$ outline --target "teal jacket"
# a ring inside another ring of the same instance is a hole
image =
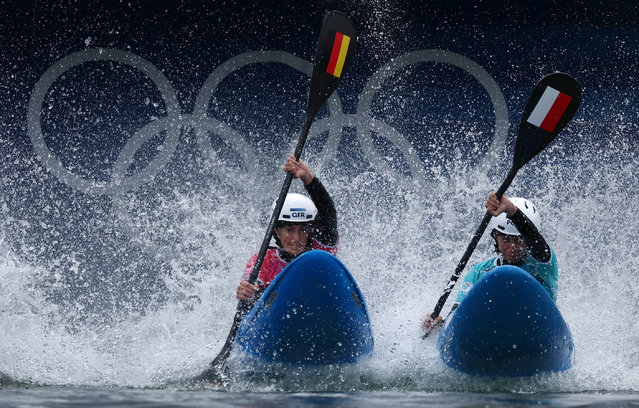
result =
[[[554,301],[556,301],[558,288],[558,265],[555,253],[551,249],[551,259],[547,262],[541,262],[529,255],[523,263],[517,266],[523,269],[532,275],[544,288],[549,294]],[[456,300],[456,304],[463,300],[470,289],[481,277],[501,264],[500,258],[496,257],[487,261],[474,265],[466,275],[461,285]]]

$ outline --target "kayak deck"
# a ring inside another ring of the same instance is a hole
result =
[[[571,367],[574,347],[570,331],[555,304],[543,287],[528,273],[516,266],[503,266],[495,269],[484,276],[473,286],[452,316],[446,323],[438,338],[437,344],[442,360],[450,367],[472,374],[514,376],[527,376],[542,372],[562,371]]]
[[[306,253],[296,258],[278,275],[253,308],[244,318],[239,328],[236,340],[241,349],[264,362],[279,362],[301,364],[325,364],[354,362],[373,350],[373,340],[368,313],[364,299],[353,277],[344,265],[335,257],[327,252],[318,250]]]

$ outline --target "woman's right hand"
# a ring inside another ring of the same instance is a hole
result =
[[[439,316],[433,320],[430,314],[428,314],[426,318],[423,322],[422,325],[422,329],[425,331],[429,331],[429,332],[438,328],[443,324],[443,317]]]
[[[287,161],[284,166],[283,171],[287,171],[292,174],[293,178],[297,178],[301,179],[304,185],[308,185],[313,181],[314,177],[308,165],[301,160],[296,160],[294,154],[289,154]]]
[[[239,300],[243,300],[247,301],[252,299],[260,287],[256,284],[251,284],[247,281],[241,281],[237,288],[236,297]]]

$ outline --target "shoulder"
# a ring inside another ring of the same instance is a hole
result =
[[[551,251],[551,259],[547,262],[541,262],[537,260],[530,256],[521,267],[525,270],[530,273],[534,276],[541,279],[546,282],[557,282],[558,278],[558,265],[557,258],[554,252]]]
[[[269,247],[266,252],[264,260],[270,259],[274,257],[278,257],[277,250],[273,247]],[[252,267],[255,263],[257,259],[259,253],[255,253],[250,259],[248,263],[247,262],[247,267],[251,266]]]
[[[474,271],[478,273],[484,273],[489,271],[493,269],[497,266],[496,262],[497,258],[493,258],[486,261],[475,264],[471,269],[471,271]]]
[[[526,264],[528,264],[533,267],[548,267],[557,268],[558,260],[557,262],[557,257],[555,253],[552,249],[550,249],[551,255],[550,259],[546,262],[542,262],[538,260],[531,256],[528,256],[526,260]]]
[[[493,258],[484,262],[478,263],[472,266],[469,271],[466,275],[464,281],[474,283],[478,281],[480,277],[497,266],[496,263],[497,258]]]
[[[248,280],[254,266],[256,262],[258,254],[256,252],[250,259],[246,265],[243,272],[242,276],[242,280]]]
[[[313,238],[312,243],[312,249],[315,250],[322,250],[331,253],[332,255],[336,255],[339,244],[339,239],[337,244],[332,246],[326,245],[322,243],[318,240],[315,238]]]
[[[246,269],[252,268],[254,266],[257,259],[258,254],[256,253],[251,257],[246,266]]]
[[[276,248],[268,248],[263,261],[261,270],[272,267],[274,263],[285,263],[279,256],[277,252]],[[248,276],[252,270],[257,260],[258,252],[251,257],[245,268],[245,272],[244,274],[248,279]]]

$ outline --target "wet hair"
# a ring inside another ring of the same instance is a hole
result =
[[[493,238],[494,242],[494,249],[496,253],[501,253],[501,251],[499,249],[499,247],[497,241],[497,236],[500,235],[504,235],[495,229],[494,229],[490,232],[490,236]]]

